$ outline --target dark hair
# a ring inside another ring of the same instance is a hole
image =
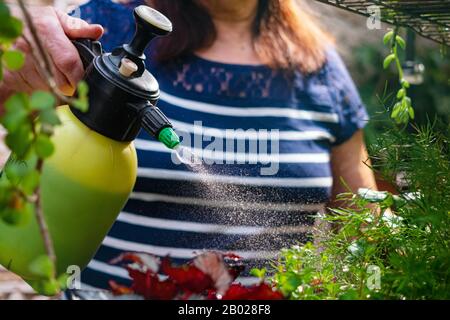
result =
[[[279,69],[290,69],[297,68],[306,73],[314,72],[322,66],[325,60],[325,48],[330,42],[330,37],[321,29],[308,11],[305,4],[300,3],[296,0],[259,0],[258,11],[253,26],[254,47],[261,60],[271,67]],[[207,9],[195,0],[170,1],[164,0],[146,0],[149,4],[167,16],[174,23],[174,31],[171,36],[159,39],[155,56],[157,61],[164,62],[212,45],[216,38],[216,29]]]

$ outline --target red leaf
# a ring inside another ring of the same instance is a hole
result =
[[[163,259],[161,266],[161,271],[165,274],[172,280],[180,287],[184,290],[190,291],[194,293],[201,293],[209,289],[214,289],[214,283],[210,276],[206,274],[195,266],[191,264],[187,264],[179,267],[172,266],[170,261],[167,257]]]
[[[272,287],[264,283],[261,284],[250,288],[251,292],[249,299],[252,300],[280,300],[284,299],[284,297],[281,292],[277,291]]]
[[[149,271],[145,273],[143,273],[138,270],[128,269],[130,276],[133,280],[132,288],[135,293],[142,295],[145,299],[154,300],[172,300],[177,296],[178,292],[178,286],[169,279],[161,281],[158,276]]]
[[[206,300],[217,300],[217,292],[214,290],[207,290],[206,295]],[[231,284],[230,288],[232,286]]]
[[[232,284],[226,293],[222,298],[222,300],[246,300],[246,299],[249,294],[249,289],[245,287],[240,284]]]
[[[111,281],[110,285],[113,293],[119,295],[136,293],[147,299],[171,300],[176,299],[206,298],[210,300],[220,298],[227,300],[272,300],[283,299],[283,295],[264,283],[247,288],[239,284],[230,285],[233,279],[237,277],[244,268],[241,257],[231,254],[224,254],[217,252],[207,252],[198,256],[189,263],[181,266],[173,266],[168,256],[161,261],[157,256],[140,253],[124,253],[111,263],[128,263],[126,267],[133,282],[131,289]],[[163,273],[169,277],[162,281],[157,272]]]
[[[233,284],[222,298],[222,300],[280,300],[284,299],[283,295],[268,285],[264,283],[260,284],[249,287],[245,287],[240,284]]]
[[[223,295],[227,291],[233,280],[232,276],[231,276],[227,266],[224,261],[223,255],[219,253],[215,252],[206,252],[196,257],[193,261],[193,265],[210,277],[218,294]]]

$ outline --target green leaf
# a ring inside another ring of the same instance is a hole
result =
[[[298,275],[291,272],[287,272],[289,273],[286,273],[283,285],[283,291],[287,292],[291,292],[297,289],[302,283],[302,279]]]
[[[13,132],[17,130],[22,125],[27,122],[28,118],[28,113],[24,110],[22,109],[15,112],[7,112],[2,118],[0,122],[9,132]]]
[[[9,161],[6,165],[4,170],[5,174],[9,181],[15,185],[17,185],[21,183],[23,178],[30,172],[30,169],[25,161],[19,161],[15,160],[17,161]]]
[[[22,126],[26,122],[28,115],[28,110],[27,112],[28,104],[28,97],[24,94],[20,93],[12,96],[8,98],[4,105],[5,105],[6,113],[1,119],[1,123],[9,132],[13,132]]]
[[[15,112],[21,109],[26,110],[30,109],[29,108],[29,100],[28,96],[24,93],[18,93],[9,97],[5,102],[5,109],[8,111],[13,111]]]
[[[7,134],[5,141],[7,145],[11,150],[17,157],[17,158],[21,159],[25,158],[27,154],[30,149],[33,139],[31,131],[31,125],[25,123],[18,128],[14,131]]]
[[[408,109],[409,115],[411,119],[414,119],[415,117],[415,112],[413,107],[411,105]]]
[[[407,80],[403,79],[402,78],[400,82],[401,84],[404,88],[410,88],[410,84]]]
[[[77,90],[78,99],[77,99],[73,102],[73,106],[83,112],[87,112],[89,107],[89,102],[88,98],[89,88],[86,82],[85,81],[81,81],[78,85]]]
[[[390,207],[394,204],[394,200],[392,194],[388,193],[387,192],[387,196],[382,203],[382,206],[386,207]]]
[[[397,98],[400,99],[402,99],[406,94],[406,90],[403,88],[399,90],[397,94]]]
[[[61,290],[58,280],[54,279],[48,279],[46,280],[32,280],[27,282],[31,285],[31,286],[38,294],[51,297],[57,295]]]
[[[8,179],[0,178],[0,217],[2,216],[4,212],[3,211],[7,205],[9,205],[10,200],[13,194],[12,185]]]
[[[253,268],[250,272],[251,275],[260,279],[264,279],[267,271],[266,268],[259,269],[255,268]]]
[[[405,107],[411,107],[412,103],[411,98],[410,98],[406,96],[403,98],[403,99]]]
[[[43,277],[47,279],[51,279],[53,277],[55,270],[53,263],[48,255],[42,255],[33,260],[29,266],[29,271],[36,276],[41,277]]]
[[[25,203],[22,199],[21,202],[16,208],[12,208],[8,207],[2,214],[2,218],[4,222],[10,225],[17,226],[17,227],[24,226],[28,225],[34,215],[34,205],[30,203]]]
[[[406,47],[406,43],[405,41],[401,36],[397,35],[396,37],[396,41],[399,46],[403,49],[407,48]]]
[[[47,109],[40,112],[39,121],[43,124],[51,125],[53,126],[60,125],[61,123],[59,118],[55,110],[53,109]]]
[[[57,279],[59,286],[60,290],[66,290],[68,286],[68,282],[70,275],[66,273],[62,273]]]
[[[23,23],[18,19],[9,15],[9,10],[7,13],[4,9],[0,9],[0,41],[5,42],[11,42],[17,38],[22,34],[23,28]]]
[[[383,65],[384,69],[387,69],[390,65],[396,58],[395,54],[390,54],[390,55],[386,57],[383,63]]]
[[[386,45],[388,45],[388,43],[392,40],[394,33],[394,31],[392,30],[390,31],[384,35],[383,39],[383,43]]]
[[[77,87],[78,95],[81,97],[86,98],[88,95],[89,91],[89,87],[85,81],[80,81]]]
[[[72,106],[81,111],[82,112],[86,112],[88,111],[89,105],[87,100],[78,99],[74,101],[73,100]]]
[[[30,102],[30,105],[33,110],[45,110],[53,108],[55,106],[56,100],[54,96],[51,93],[43,91],[37,91],[32,94]]]
[[[39,134],[36,139],[34,146],[35,150],[39,158],[45,159],[51,156],[54,152],[55,148],[49,136],[48,136],[44,134]]]
[[[38,186],[40,181],[40,173],[36,170],[32,169],[28,174],[24,176],[21,182],[21,186],[23,190],[26,195],[32,195]]]
[[[405,102],[404,103],[404,99],[401,103],[400,101],[399,104],[398,110],[396,115],[395,117],[393,112],[392,116],[397,124],[407,124],[409,120],[409,116],[408,109]]]
[[[16,71],[22,68],[25,62],[25,56],[21,51],[15,50],[9,50],[11,51],[7,51],[4,53],[2,58],[7,68],[12,71]]]
[[[399,102],[395,104],[391,115],[391,118],[397,118],[401,110],[402,106],[403,105]]]

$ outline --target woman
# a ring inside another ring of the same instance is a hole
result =
[[[187,140],[200,141],[196,149],[209,148],[212,142],[226,136],[218,153],[206,153],[204,162],[215,161],[212,165],[192,166],[173,161],[171,154],[161,150],[158,144],[142,132],[136,143],[139,161],[138,177],[133,194],[99,251],[82,276],[82,283],[98,288],[107,287],[108,279],[126,283],[126,272],[106,263],[124,251],[145,251],[161,256],[169,255],[181,261],[204,249],[230,251],[243,256],[249,266],[264,265],[280,248],[311,239],[309,233],[314,220],[310,216],[323,211],[343,189],[342,178],[353,191],[360,187],[376,188],[374,178],[365,162],[368,158],[361,130],[367,120],[367,115],[352,80],[326,34],[317,26],[309,15],[292,0],[190,0],[176,1],[154,0],[147,3],[165,13],[173,21],[175,30],[172,35],[154,43],[147,53],[147,65],[160,83],[161,95],[159,105]],[[105,32],[102,42],[108,51],[130,39],[134,30],[131,9],[144,1],[135,1],[119,4],[106,0],[97,0],[80,7],[81,19],[104,26]],[[242,157],[245,152],[246,163],[224,163]],[[267,153],[262,155],[265,137],[269,137]],[[202,121],[202,132],[194,125],[195,121]],[[259,143],[259,150],[250,149]],[[235,150],[240,142],[242,150]]]

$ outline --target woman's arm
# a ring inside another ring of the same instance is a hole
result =
[[[337,195],[344,192],[348,192],[347,186],[350,187],[351,191],[356,192],[360,188],[369,188],[373,190],[377,190],[376,181],[372,170],[369,168],[370,162],[364,139],[362,130],[358,130],[351,138],[342,144],[337,146],[332,149],[331,161],[333,176],[333,181],[332,200],[329,207],[334,207],[339,206],[339,203],[335,200]],[[346,185],[341,182],[341,179],[345,181]]]

